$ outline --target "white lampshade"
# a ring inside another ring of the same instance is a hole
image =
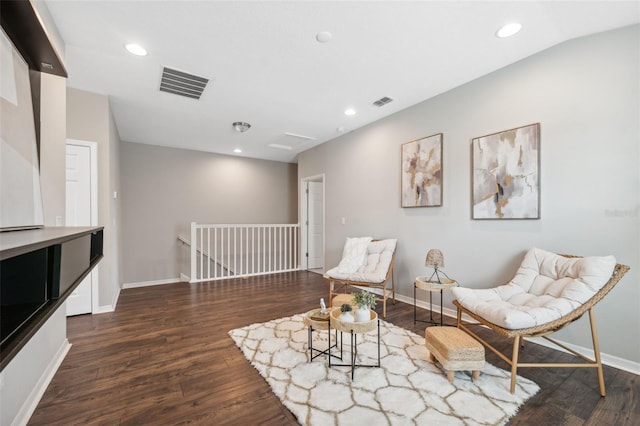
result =
[[[440,267],[444,267],[444,257],[442,253],[439,249],[430,249],[427,254],[425,261],[425,266],[432,267],[437,270]]]

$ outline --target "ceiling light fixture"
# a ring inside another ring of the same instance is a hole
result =
[[[330,32],[326,31],[322,31],[318,33],[317,32],[316,38],[317,42],[321,43],[325,43],[329,42],[332,38],[332,34]]]
[[[240,148],[236,148],[232,151],[235,153],[242,153],[242,150]]]
[[[251,128],[251,126],[249,123],[243,122],[234,122],[232,125],[234,129],[238,132],[242,133],[245,132]]]
[[[138,44],[134,43],[130,43],[125,45],[126,50],[130,53],[137,56],[146,56],[148,52],[147,51],[147,50]]]
[[[520,23],[516,22],[512,22],[507,24],[502,27],[496,32],[496,36],[500,38],[504,38],[512,36],[519,32],[521,30],[522,26]]]
[[[348,116],[352,116],[356,114],[356,110],[352,108],[349,108],[345,110],[344,114]]]

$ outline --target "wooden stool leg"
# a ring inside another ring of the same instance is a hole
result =
[[[475,381],[479,379],[480,371],[478,370],[473,370],[472,373],[472,380]]]
[[[433,354],[433,353],[430,352],[429,357],[430,361],[434,363],[436,362],[436,358]]]
[[[454,377],[454,371],[450,370],[448,371],[447,372],[447,378],[450,383],[453,383]]]

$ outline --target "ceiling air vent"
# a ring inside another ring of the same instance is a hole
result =
[[[374,102],[373,101],[373,105],[380,107],[385,105],[393,101],[394,100],[388,97],[383,97],[378,100]]]
[[[315,141],[314,137],[307,136],[288,132],[284,133],[268,143],[267,146],[277,149],[286,150],[300,149],[306,146],[310,142]]]
[[[200,98],[209,80],[209,79],[173,69],[165,67],[164,66],[159,90],[177,95],[196,99]]]

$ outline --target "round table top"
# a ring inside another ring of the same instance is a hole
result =
[[[415,286],[420,289],[432,291],[440,290],[447,291],[456,286],[457,282],[448,278],[441,278],[437,281],[432,279],[431,280],[426,276],[421,276],[415,278]]]
[[[321,309],[317,308],[309,311],[303,315],[303,322],[306,326],[310,326],[316,330],[327,330],[329,326],[329,319],[327,314],[326,319],[315,319],[320,317],[321,313]],[[327,308],[327,312],[330,313],[334,308]]]
[[[343,332],[366,333],[375,330],[377,324],[378,316],[374,310],[370,310],[370,320],[361,322],[342,322],[340,319],[341,312],[339,307],[332,310],[330,314],[331,318],[331,328]]]

